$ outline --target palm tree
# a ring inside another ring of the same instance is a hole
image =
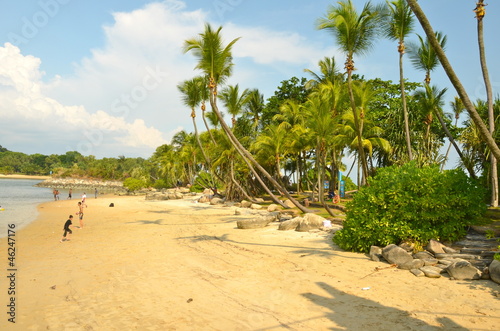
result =
[[[335,61],[334,57],[328,58],[330,57],[326,57],[318,62],[318,66],[321,72],[318,74],[309,69],[304,69],[304,71],[310,74],[313,78],[306,82],[305,87],[309,89],[313,89],[320,84],[329,82],[334,83],[338,81],[343,81],[344,77],[339,71]]]
[[[480,136],[488,146],[495,157],[498,161],[500,158],[500,149],[493,138],[488,128],[483,121],[469,97],[465,89],[458,78],[449,62],[447,57],[436,36],[429,21],[416,0],[406,0],[415,15],[419,21],[429,40],[429,42],[436,53],[445,71],[458,94],[471,118],[479,131]]]
[[[412,13],[405,0],[397,0],[390,2],[386,0],[389,11],[389,18],[387,21],[385,28],[385,34],[389,39],[398,41],[399,63],[401,95],[405,128],[405,134],[408,152],[408,156],[410,161],[413,159],[410,134],[409,125],[408,113],[406,101],[405,87],[405,83],[403,71],[403,56],[405,52],[405,38],[412,32],[414,24],[414,19]]]
[[[419,44],[411,43],[409,46],[409,55],[412,63],[415,69],[425,71],[425,77],[424,81],[428,86],[431,81],[430,73],[437,68],[439,64],[439,60],[435,51],[430,42],[428,38],[425,39],[421,36],[417,34],[419,40]],[[441,32],[436,32],[435,37],[442,48],[444,49],[446,45],[447,41],[447,36],[440,33]]]
[[[224,88],[218,96],[222,101],[228,112],[228,113],[232,115],[231,122],[232,120],[232,127],[234,128],[236,121],[236,116],[240,114],[242,110],[248,99],[249,91],[248,89],[243,90],[240,95],[239,85],[237,84],[234,86],[231,85]]]
[[[487,66],[484,43],[483,32],[483,19],[486,14],[484,0],[479,0],[476,5],[475,11],[477,20],[478,43],[481,67],[487,95],[488,113],[489,132],[493,135],[495,131],[495,117],[493,109],[493,102],[492,89]],[[498,177],[497,160],[491,153],[490,157],[491,167],[490,177],[491,175],[491,201],[490,203],[492,207],[498,207]]]
[[[260,93],[258,89],[252,89],[248,95],[247,103],[245,105],[245,116],[250,117],[254,131],[257,132],[260,123],[260,119],[262,112],[264,108],[264,96]]]
[[[346,56],[345,68],[347,72],[347,78],[350,101],[355,123],[356,129],[358,133],[357,142],[357,147],[362,167],[363,176],[361,184],[365,184],[368,176],[368,168],[361,135],[363,124],[362,114],[359,114],[355,102],[352,85],[352,73],[354,69],[354,56],[364,54],[372,47],[376,37],[380,30],[380,22],[382,9],[373,7],[368,1],[360,13],[357,12],[351,0],[338,1],[337,7],[330,6],[325,17],[318,20],[317,29],[325,29],[333,33],[339,46]]]
[[[464,107],[462,102],[460,98],[459,97],[455,97],[453,101],[450,102],[450,105],[453,111],[454,116],[455,120],[454,126],[456,127],[458,125],[458,121],[461,113],[464,111]],[[441,168],[442,170],[444,166],[448,159],[448,157],[452,144],[450,140],[450,143],[447,149],[443,163]]]
[[[195,108],[201,103],[202,97],[200,90],[200,85],[199,81],[195,78],[190,80],[185,81],[177,86],[179,90],[182,94],[183,103],[191,109],[191,116],[195,132],[196,140],[208,167],[210,166],[210,161],[206,154],[199,138],[199,136],[196,121],[196,113]]]
[[[248,165],[252,164],[272,183],[274,187],[280,191],[296,206],[303,212],[309,211],[294,199],[265,169],[261,166],[238,140],[223,119],[217,105],[217,96],[218,86],[224,82],[231,74],[233,65],[231,53],[232,47],[239,38],[232,40],[229,44],[224,47],[220,33],[222,28],[220,26],[215,32],[209,24],[206,24],[204,33],[200,34],[198,38],[186,40],[184,46],[184,52],[192,51],[198,61],[196,68],[201,70],[209,77],[210,99],[210,103],[213,111],[217,116],[224,131],[237,151],[247,163]],[[275,202],[283,206],[285,205],[274,196],[267,186],[262,186]],[[255,176],[261,178],[252,166],[251,170]]]

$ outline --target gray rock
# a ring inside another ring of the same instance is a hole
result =
[[[238,220],[237,223],[237,227],[240,229],[251,229],[262,228],[268,225],[275,218],[271,217],[268,217],[260,216],[254,219],[246,219]]]
[[[297,226],[296,231],[303,232],[307,232],[311,230],[314,230],[319,229],[324,226],[323,225],[323,221],[326,219],[322,217],[311,213],[307,213],[299,223],[298,228]]]
[[[399,268],[402,269],[407,270],[418,269],[424,266],[424,261],[419,259],[414,259],[406,263],[398,265]]]
[[[432,258],[430,259],[425,259],[423,260],[425,265],[428,266],[433,266],[438,264],[439,262],[439,260]]]
[[[475,267],[468,261],[456,261],[445,269],[450,276],[458,280],[466,280],[481,279],[481,271]]]
[[[370,249],[369,255],[371,260],[377,262],[381,262],[379,261],[383,258],[382,253],[382,248],[377,246],[371,246]]]
[[[426,250],[434,254],[441,253],[445,253],[445,251],[443,249],[444,245],[435,240],[430,240],[426,248]]]
[[[220,198],[216,197],[215,197],[210,200],[210,205],[220,205],[224,204],[224,200]]]
[[[420,270],[424,273],[426,277],[433,278],[439,278],[441,277],[441,273],[440,271],[436,271],[433,267],[429,266],[425,266],[418,269]]]
[[[296,217],[294,217],[294,216],[290,214],[286,214],[280,213],[279,220],[282,222],[290,220]]]
[[[479,256],[470,254],[462,254],[458,253],[454,254],[442,253],[436,253],[435,256],[436,258],[441,259],[454,259],[471,260],[475,260],[479,259]]]
[[[491,280],[492,280],[497,283],[500,284],[500,261],[496,260],[493,260],[491,264],[489,266],[489,268],[488,268]]]
[[[443,245],[443,249],[445,253],[452,254],[458,253],[458,251],[450,247],[444,246]]]
[[[413,257],[407,252],[402,248],[396,245],[392,244],[387,246],[382,250],[382,254],[385,259],[391,264],[395,264],[399,266],[402,265],[409,263],[413,260]]]
[[[438,260],[438,263],[443,265],[447,266],[451,265],[454,261],[446,259],[442,259]]]
[[[414,258],[419,259],[425,260],[428,259],[433,259],[434,257],[435,256],[431,253],[427,251],[421,251],[414,254],[413,255]]]
[[[409,271],[417,277],[425,277],[425,273],[422,271],[418,269],[412,269]]]
[[[301,217],[297,217],[290,220],[284,221],[280,223],[278,230],[286,231],[287,230],[295,230],[299,225],[299,223],[303,220]]]

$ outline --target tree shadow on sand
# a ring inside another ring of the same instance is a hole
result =
[[[423,321],[413,317],[406,311],[391,307],[385,306],[377,302],[350,294],[339,290],[323,282],[318,282],[317,285],[329,294],[323,296],[311,293],[306,293],[302,294],[305,298],[318,305],[330,310],[325,317],[334,322],[339,327],[333,327],[329,330],[368,330],[372,331],[385,330],[443,330],[466,331],[467,329],[457,324],[448,317],[435,317],[440,326],[431,325]]]

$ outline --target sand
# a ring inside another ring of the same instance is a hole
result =
[[[142,197],[120,197],[106,195],[97,199],[90,198],[85,213],[83,230],[74,227],[71,241],[60,243],[63,225],[69,214],[77,211],[77,200],[61,200],[41,204],[39,219],[16,233],[15,280],[15,324],[8,322],[9,301],[12,296],[8,295],[9,280],[0,282],[0,304],[4,311],[0,315],[0,330],[500,330],[500,286],[490,281],[455,281],[443,277],[439,279],[417,278],[407,271],[390,268],[375,271],[389,265],[370,261],[364,254],[345,252],[332,244],[331,234],[324,232],[306,233],[278,231],[275,223],[263,229],[237,230],[234,208],[197,204],[188,199],[172,201],[147,201]],[[9,275],[7,238],[0,240],[4,274]]]

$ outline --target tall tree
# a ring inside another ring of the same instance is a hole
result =
[[[405,53],[405,38],[413,31],[414,23],[414,18],[410,8],[404,0],[396,0],[390,2],[386,0],[389,11],[388,19],[385,26],[385,34],[389,39],[398,41],[399,62],[400,82],[401,96],[404,119],[406,143],[407,143],[408,155],[410,161],[413,159],[409,123],[408,113],[406,100],[405,85],[403,66],[403,57]]]
[[[431,81],[430,73],[437,68],[439,64],[439,59],[435,51],[430,42],[428,37],[424,39],[423,37],[417,34],[419,40],[419,44],[411,43],[409,46],[409,55],[412,63],[415,69],[425,71],[425,76],[424,81],[428,86]],[[436,32],[435,36],[440,46],[444,49],[446,45],[447,41],[447,36],[439,32]]]
[[[476,13],[477,25],[478,43],[480,58],[480,62],[487,96],[488,114],[488,121],[490,134],[494,136],[495,128],[495,116],[493,106],[493,101],[492,88],[487,67],[483,33],[483,20],[486,13],[484,0],[479,0],[474,11]],[[498,207],[499,197],[499,190],[497,161],[493,154],[490,154],[491,169],[490,173],[491,187],[491,199],[490,203],[492,207]]]
[[[232,117],[231,119],[232,123],[232,127],[234,128],[236,121],[236,117],[242,112],[243,108],[247,102],[249,93],[250,92],[247,88],[240,93],[239,84],[234,85],[236,86],[230,85],[222,89],[220,94],[218,96],[220,100],[222,100],[223,104],[228,112]]]
[[[417,0],[406,0],[415,15],[419,21],[427,36],[432,47],[436,53],[448,77],[458,94],[471,118],[474,122],[478,130],[481,137],[488,146],[495,157],[498,161],[500,158],[500,149],[490,133],[488,128],[484,123],[458,77],[454,71],[446,55],[437,38],[429,21],[419,5]]]
[[[453,111],[454,116],[455,120],[454,126],[456,127],[458,125],[458,121],[461,113],[464,111],[464,107],[462,102],[459,97],[455,97],[453,101],[450,102],[450,105]],[[443,168],[445,164],[448,160],[448,157],[452,144],[451,140],[450,143],[447,149],[441,169],[443,169]]]
[[[382,9],[378,7],[374,7],[371,2],[367,2],[359,14],[351,0],[338,1],[338,6],[330,6],[325,17],[318,20],[317,29],[325,29],[333,33],[339,46],[346,56],[345,67],[347,74],[347,78],[350,101],[357,132],[362,132],[363,122],[363,114],[358,113],[353,92],[352,81],[352,73],[355,69],[354,64],[354,56],[364,54],[371,49],[380,30],[381,16]],[[357,142],[358,154],[359,154],[362,167],[363,176],[361,184],[365,184],[368,176],[368,169],[366,156],[364,151],[362,138],[358,133]]]
[[[221,26],[217,30],[213,30],[210,24],[206,24],[204,33],[200,34],[198,38],[186,40],[184,46],[184,52],[192,51],[198,61],[196,68],[201,70],[209,77],[210,99],[210,103],[213,111],[217,116],[224,131],[242,158],[259,170],[273,185],[277,189],[281,192],[297,207],[304,212],[309,211],[297,201],[262,167],[239,141],[225,122],[218,108],[217,103],[218,86],[224,82],[231,74],[233,65],[231,51],[233,46],[239,38],[233,40],[224,47],[221,35]],[[263,184],[263,187],[270,195],[274,202],[278,203],[283,206],[282,202],[274,196],[267,186]],[[258,173],[252,168],[254,175],[260,177]]]

